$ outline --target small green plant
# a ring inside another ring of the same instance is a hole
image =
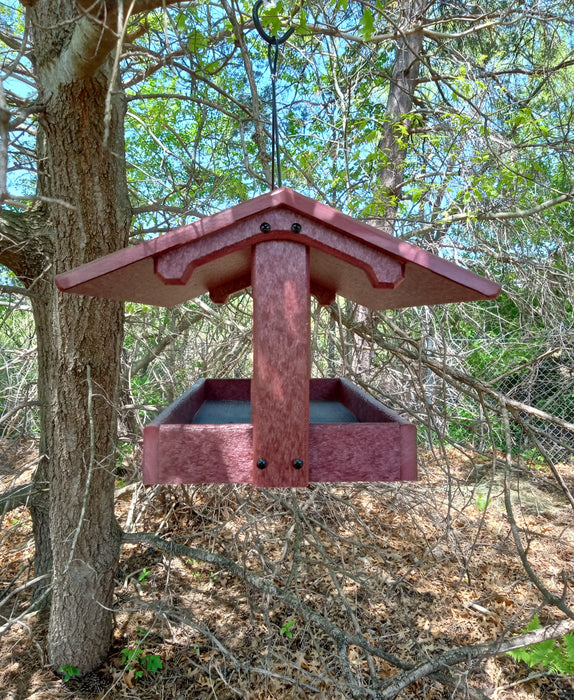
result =
[[[143,568],[138,577],[138,581],[142,583],[144,583],[148,581],[150,574],[151,576],[151,571],[146,568]]]
[[[574,633],[569,633],[559,640],[549,639],[530,646],[508,652],[510,656],[519,661],[523,661],[531,668],[538,666],[558,674],[574,676]],[[538,616],[536,614],[523,631],[524,632],[532,631],[541,628]]]
[[[138,647],[134,649],[125,648],[121,650],[122,660],[122,664],[127,667],[128,670],[131,670],[131,664],[134,663],[134,664],[138,662],[139,658],[143,655],[143,651]]]
[[[216,581],[217,579],[218,578],[216,573],[212,571],[211,573],[210,571],[210,577],[212,581]]]
[[[142,663],[144,667],[149,673],[154,674],[159,670],[161,670],[163,667],[162,661],[159,655],[153,654],[146,654],[142,659]]]
[[[60,673],[64,674],[64,683],[66,683],[73,678],[79,676],[79,671],[77,667],[70,665],[65,665],[60,668]]]
[[[529,465],[537,469],[539,469],[547,465],[545,459],[536,448],[531,448],[524,451],[522,455],[525,460],[529,463]]]
[[[289,638],[290,639],[292,639],[293,635],[291,631],[291,630],[295,624],[295,620],[287,620],[284,624],[280,631],[280,634]]]
[[[134,678],[138,679],[142,677],[145,671],[154,674],[163,668],[161,657],[156,654],[145,654],[139,646],[134,649],[124,648],[121,652],[123,665],[125,666],[127,671],[133,671]]]
[[[477,509],[484,512],[490,503],[490,499],[487,496],[483,494],[479,494],[476,499],[476,505]]]

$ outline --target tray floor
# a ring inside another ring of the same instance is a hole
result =
[[[220,400],[216,401],[206,400],[201,406],[191,422],[195,424],[251,424],[251,403],[247,401]],[[314,424],[335,423],[355,423],[359,421],[342,403],[335,401],[310,401],[310,423]]]

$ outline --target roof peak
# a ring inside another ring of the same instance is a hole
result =
[[[152,304],[170,306],[214,290],[216,300],[223,300],[226,295],[217,291],[241,289],[250,283],[251,249],[263,240],[297,240],[311,250],[311,283],[325,292],[322,299],[331,299],[337,293],[372,309],[392,308],[493,298],[500,292],[500,286],[457,265],[397,238],[287,187],[282,187],[180,227],[161,236],[109,255],[58,276],[56,282],[60,290],[77,293]]]

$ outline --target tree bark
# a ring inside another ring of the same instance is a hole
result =
[[[405,133],[399,127],[408,125],[407,115],[411,112],[414,100],[414,93],[418,82],[420,67],[420,58],[423,42],[422,22],[427,5],[426,0],[404,0],[402,3],[400,28],[405,32],[401,38],[397,40],[395,55],[386,108],[385,126],[379,147],[384,156],[385,163],[379,174],[381,184],[383,188],[383,229],[389,233],[393,233],[398,205],[401,195],[403,179],[403,171],[407,150]],[[419,24],[422,30],[411,33],[406,31]]]
[[[53,595],[48,642],[49,658],[56,669],[68,664],[75,666],[83,673],[94,668],[106,658],[111,640],[114,575],[119,557],[120,532],[114,518],[114,463],[116,440],[116,410],[121,347],[123,335],[123,305],[117,302],[58,294],[52,317],[52,407],[50,502],[51,539],[54,565]],[[44,117],[52,197],[69,205],[55,203],[50,206],[55,235],[54,273],[62,272],[126,245],[130,221],[123,156],[123,105],[117,97],[112,104],[108,146],[104,142],[105,106],[109,82],[103,69],[97,76],[61,86],[45,98],[46,111]]]
[[[34,525],[37,577],[54,570],[48,643],[49,659],[56,670],[69,663],[84,673],[98,666],[106,658],[111,640],[114,575],[119,557],[121,532],[114,518],[114,474],[120,358],[123,335],[123,306],[120,302],[63,295],[54,287],[54,275],[126,246],[131,219],[126,176],[124,136],[125,96],[116,79],[114,48],[119,48],[129,12],[145,12],[162,4],[156,0],[114,1],[93,4],[85,0],[36,0],[25,3],[32,47],[31,57],[42,110],[38,120],[37,147],[38,175],[37,192],[43,203],[22,214],[4,210],[0,215],[0,262],[14,271],[25,286],[38,293],[31,297],[36,324],[39,360],[39,400],[41,404],[41,428],[40,463],[34,479],[30,504]]]
[[[40,359],[40,399],[49,405],[42,426],[42,456],[35,487],[49,485],[49,512],[51,555],[53,559],[53,589],[48,641],[49,660],[56,670],[67,664],[76,666],[82,674],[96,667],[106,658],[111,640],[114,575],[119,557],[120,531],[114,516],[114,464],[116,440],[116,411],[123,324],[122,303],[60,294],[52,283],[54,275],[127,245],[131,217],[125,174],[123,127],[125,107],[122,91],[114,85],[113,99],[109,99],[112,61],[99,62],[91,74],[84,60],[81,71],[74,72],[74,60],[78,61],[78,26],[87,19],[77,20],[77,6],[71,1],[41,0],[29,10],[34,47],[33,62],[44,110],[40,120],[43,166],[39,176],[39,190],[46,203],[46,215],[53,233],[50,271],[42,277],[45,304],[34,306]],[[37,543],[41,556],[50,551],[45,542],[46,528],[38,522]],[[36,509],[36,519],[47,520],[43,501]],[[64,56],[66,70],[57,70]],[[90,55],[90,45],[82,47]]]
[[[50,580],[53,564],[50,530],[49,499],[52,435],[50,370],[52,357],[52,344],[50,315],[54,302],[53,278],[48,272],[46,277],[37,278],[37,284],[43,295],[39,298],[31,298],[35,322],[38,358],[38,397],[40,404],[40,429],[39,462],[32,479],[32,495],[30,501],[30,508],[34,537],[34,569],[36,578],[49,574],[49,578],[41,578],[34,590],[34,598],[41,603],[42,607],[49,607],[50,597],[44,593],[51,584]]]

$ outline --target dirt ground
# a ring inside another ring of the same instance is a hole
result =
[[[499,456],[470,454],[455,449],[421,455],[420,482],[399,484],[314,485],[303,491],[257,491],[245,486],[145,487],[138,485],[138,448],[119,464],[117,516],[125,532],[146,532],[199,550],[221,554],[292,594],[351,635],[360,634],[387,653],[413,665],[455,648],[489,641],[521,631],[536,611],[543,626],[561,618],[555,609],[546,606],[519,559],[504,502],[504,460]],[[87,697],[161,699],[206,698],[351,698],[349,684],[331,637],[285,599],[247,585],[241,576],[192,556],[171,556],[145,544],[125,544],[117,577],[115,637],[111,656],[103,667],[85,678],[64,680],[47,663],[45,648],[47,621],[43,615],[28,611],[31,591],[23,585],[32,578],[33,543],[28,509],[21,507],[3,515],[0,533],[0,630],[9,619],[19,618],[0,637],[0,699],[12,700]],[[547,468],[533,463],[516,463],[508,474],[514,514],[531,567],[553,594],[560,595],[574,577],[574,513]],[[504,655],[444,669],[496,700],[547,698],[574,700],[574,681]],[[34,441],[0,444],[0,492],[27,481],[38,459]],[[399,671],[386,659],[366,656],[358,645],[348,647],[346,663],[358,685],[372,689]],[[428,678],[410,685],[399,697],[434,699],[465,696],[463,691]],[[570,489],[574,489],[574,466],[560,463],[559,470]]]

